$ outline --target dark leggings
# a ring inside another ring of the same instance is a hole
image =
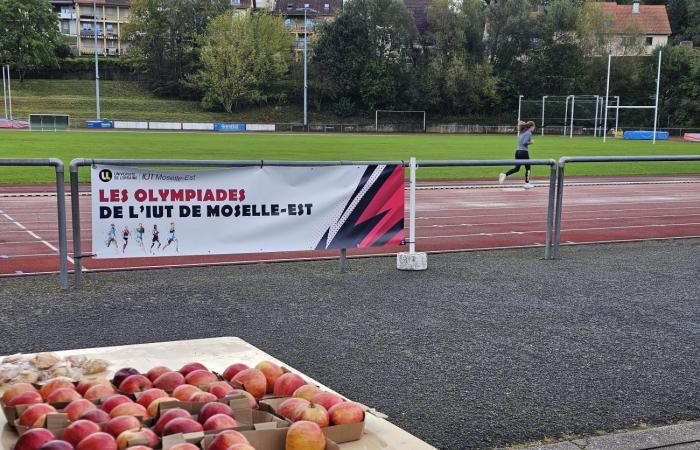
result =
[[[529,159],[529,154],[527,151],[517,150],[515,155],[515,159]],[[525,168],[525,183],[529,182],[529,179],[531,167],[529,164],[524,164]],[[506,176],[509,176],[519,171],[521,167],[521,164],[517,164],[514,168],[511,169],[506,172]]]

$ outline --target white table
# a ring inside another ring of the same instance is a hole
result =
[[[96,348],[53,352],[61,356],[81,354],[102,358],[110,362],[110,372],[126,366],[133,367],[143,372],[157,365],[165,365],[175,370],[189,362],[200,362],[210,369],[221,373],[230,363],[241,362],[253,366],[263,360],[270,360],[302,375],[305,379],[326,389],[331,390],[284,363],[237,337],[215,338]],[[358,441],[344,443],[339,446],[344,450],[407,449],[418,450],[434,448],[393,424],[370,413],[366,415],[364,437]],[[2,450],[9,450],[17,437],[16,433],[5,424],[5,417],[0,413],[0,419]],[[348,398],[352,401],[352,392]]]

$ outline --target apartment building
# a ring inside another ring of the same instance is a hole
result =
[[[95,50],[95,34],[97,34],[97,51],[103,55],[124,55],[129,53],[130,44],[124,33],[124,25],[130,20],[130,0],[95,0],[96,8],[93,8],[93,0],[49,0],[58,16],[58,25],[61,33],[74,39],[71,43],[72,52],[77,55],[94,54]]]
[[[284,17],[284,24],[288,31],[295,36],[295,50],[299,51],[303,50],[305,32],[311,38],[317,31],[316,27],[323,22],[333,20],[338,13],[342,10],[343,0],[277,0],[272,13]],[[303,9],[306,9],[306,29],[304,22],[305,13]]]

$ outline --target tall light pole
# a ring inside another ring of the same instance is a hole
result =
[[[545,96],[542,97],[542,113],[540,129],[541,129],[541,136],[544,136],[544,132],[545,112],[545,100],[549,97],[545,95]]]
[[[97,21],[97,15],[96,0],[93,0],[93,7],[94,29],[94,42],[95,70],[96,92],[96,119],[99,120],[101,119],[100,106],[99,73],[98,50]]]
[[[308,88],[307,65],[307,42],[308,38],[307,31],[307,11],[316,12],[316,11],[309,7],[309,3],[305,3],[303,8],[298,8],[297,11],[302,10],[304,11],[304,36],[303,57],[304,61],[303,72],[304,80],[303,78],[304,102],[304,127],[306,128],[308,125],[308,112],[307,114],[308,97],[307,92]]]
[[[522,98],[524,97],[523,95],[519,95],[518,98],[518,120],[517,118],[518,123],[520,122],[521,118],[521,106]],[[516,126],[518,136],[520,135],[520,131],[519,126]]]
[[[603,142],[606,143],[607,133],[608,107],[609,97],[610,75],[611,67],[612,49],[609,49],[608,53],[608,57],[607,76],[606,83],[605,106],[604,114],[603,135]]]

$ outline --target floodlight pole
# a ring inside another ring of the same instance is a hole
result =
[[[540,127],[541,131],[541,136],[544,136],[544,132],[545,112],[545,101],[548,96],[547,97],[546,95],[542,97],[542,115]]]
[[[97,21],[97,15],[96,0],[93,0],[93,6],[94,32],[94,42],[95,70],[96,92],[96,119],[101,121],[100,102],[99,72],[98,51]]]
[[[521,106],[522,98],[524,97],[523,95],[519,95],[518,98],[518,115],[517,122],[519,123],[521,120]],[[518,137],[520,134],[520,130],[519,126],[516,126],[517,133]]]
[[[308,126],[308,115],[307,111],[308,97],[307,92],[308,88],[307,65],[307,42],[308,38],[307,29],[307,11],[316,12],[316,11],[309,7],[309,3],[305,3],[303,8],[297,8],[297,11],[304,10],[304,37],[303,56],[304,60],[303,73],[304,78],[303,82],[304,96],[304,126],[306,130]]]
[[[654,125],[653,144],[657,143],[656,142],[657,123],[658,117],[659,89],[660,91],[660,76],[662,57],[662,51],[663,50],[659,49],[658,65],[657,72],[656,95],[655,99],[654,116]]]
[[[606,143],[607,131],[608,105],[609,93],[610,77],[611,65],[612,49],[609,49],[608,54],[607,80],[606,83],[605,108],[604,116],[603,133],[603,142]]]

